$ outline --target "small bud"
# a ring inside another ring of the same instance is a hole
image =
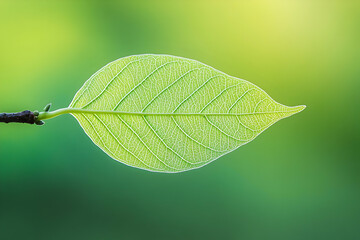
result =
[[[48,112],[50,110],[51,104],[52,103],[50,103],[46,105],[44,109],[45,112]]]
[[[44,125],[45,123],[46,122],[39,120],[41,121],[36,121],[35,124],[38,125]]]

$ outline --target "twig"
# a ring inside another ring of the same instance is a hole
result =
[[[27,110],[25,111],[24,111],[16,113],[0,113],[0,122],[8,123],[15,122],[20,123],[24,123],[41,125],[44,123],[41,121],[37,121],[37,117],[38,113],[39,112],[35,113],[28,110]]]

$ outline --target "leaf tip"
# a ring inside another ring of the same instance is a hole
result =
[[[307,106],[305,105],[298,105],[300,106],[290,107],[291,115],[296,114],[304,110]]]

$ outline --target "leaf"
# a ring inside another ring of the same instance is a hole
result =
[[[130,166],[157,172],[179,172],[201,167],[251,141],[263,131],[277,121],[303,110],[306,106],[288,107],[277,103],[258,87],[244,80],[232,77],[197,61],[173,56],[148,54],[150,55],[139,55],[122,58],[108,64],[93,75],[76,94],[69,108],[74,109],[72,113],[93,142],[112,158]]]

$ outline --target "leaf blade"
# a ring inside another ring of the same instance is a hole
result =
[[[304,106],[288,107],[276,102],[262,90],[256,86],[244,80],[232,77],[197,61],[166,55],[136,55],[117,60],[105,66],[92,76],[77,93],[69,107],[82,110],[87,113],[72,113],[92,141],[111,157],[128,165],[152,171],[165,172],[179,172],[200,167],[241,146],[251,141],[263,131],[280,119],[290,116],[302,110]]]

